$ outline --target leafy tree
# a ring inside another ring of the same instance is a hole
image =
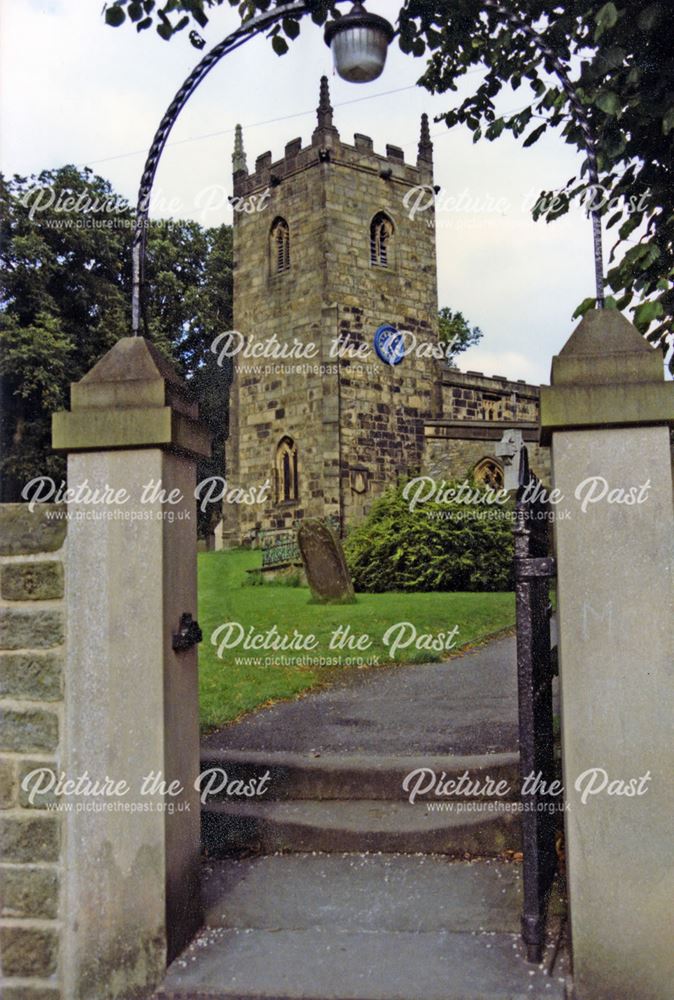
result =
[[[72,363],[73,343],[64,333],[60,318],[42,310],[36,314],[33,321],[23,327],[14,314],[0,315],[0,341],[2,348],[0,367],[0,433],[2,437],[2,501],[19,500],[22,485],[41,473],[60,481],[64,472],[63,459],[51,452],[49,414],[66,406],[67,373]]]
[[[623,311],[634,306],[634,322],[664,353],[671,344],[674,307],[674,65],[667,36],[670,14],[665,0],[635,0],[604,3],[599,0],[518,0],[507,0],[506,7],[520,14],[544,36],[546,45],[566,63],[579,67],[575,87],[596,136],[601,190],[589,190],[585,166],[558,192],[543,192],[533,214],[552,222],[566,213],[574,199],[597,206],[606,220],[607,234],[617,233],[610,249],[608,282],[615,295],[614,304]],[[434,92],[454,91],[458,80],[471,69],[484,65],[488,70],[467,97],[443,116],[448,125],[465,124],[472,130],[475,142],[484,136],[491,141],[508,131],[530,146],[551,127],[560,127],[564,140],[584,152],[586,143],[580,123],[547,59],[524,31],[515,29],[500,16],[474,0],[457,0],[448,16],[441,1],[408,0],[401,15],[401,47],[417,52],[422,47],[430,49],[430,60],[422,83]],[[528,85],[521,110],[499,117],[494,104],[506,85],[518,90],[523,83]],[[593,305],[593,300],[585,300],[579,312]]]
[[[146,272],[148,337],[170,357],[187,380],[200,407],[200,418],[208,427],[212,437],[212,458],[199,461],[197,470],[198,480],[225,474],[225,441],[228,433],[229,393],[232,376],[232,364],[219,366],[210,346],[216,336],[232,327],[232,232],[229,226],[206,229],[191,221],[166,222],[152,225],[149,239]],[[199,534],[206,535],[221,516],[221,504],[211,504],[206,511],[198,510]]]
[[[69,383],[79,380],[120,337],[128,335],[130,326],[130,257],[133,214],[126,203],[116,195],[109,182],[86,170],[68,166],[27,178],[0,179],[0,445],[3,501],[19,500],[22,486],[34,476],[48,475],[59,481],[65,474],[64,459],[50,450],[50,413],[68,405]],[[192,384],[206,420],[215,435],[214,458],[199,471],[204,475],[223,474],[230,372],[217,366],[208,348],[216,334],[231,327],[232,271],[231,228],[203,229],[195,222],[152,223],[148,240],[149,336]],[[212,512],[201,517],[201,529]]]
[[[674,61],[671,56],[671,4],[662,0],[501,0],[500,6],[538,31],[551,51],[573,69],[575,93],[584,106],[597,140],[601,191],[589,192],[585,167],[557,192],[544,192],[533,212],[550,223],[566,213],[571,203],[582,199],[599,207],[612,240],[607,278],[614,295],[607,305],[632,310],[635,325],[666,354],[674,345]],[[551,127],[559,128],[565,141],[584,152],[587,140],[549,59],[524,29],[478,0],[403,0],[398,15],[400,49],[417,57],[429,56],[421,83],[433,92],[453,91],[470,70],[481,68],[486,72],[467,78],[477,81],[467,96],[442,116],[450,128],[460,123],[472,130],[474,139],[494,140],[509,131],[530,147]],[[104,11],[108,24],[118,25],[129,19],[140,31],[153,25],[165,40],[189,26],[194,46],[204,45],[199,30],[208,23],[208,11],[226,0],[166,0],[157,4],[148,0],[114,0]],[[287,17],[269,33],[275,50],[282,55],[299,30],[298,18]],[[496,99],[508,87],[522,92],[522,108],[508,115],[497,114]],[[269,0],[227,0],[245,19],[269,8]],[[312,17],[318,23],[341,12],[331,0],[309,0]],[[579,307],[579,313],[593,305],[590,298]]]
[[[18,500],[21,486],[35,475],[46,474],[60,480],[64,470],[63,458],[50,452],[50,413],[67,404],[69,382],[79,379],[126,330],[124,279],[126,237],[121,226],[105,226],[112,218],[105,210],[115,196],[108,182],[71,166],[57,171],[45,171],[37,177],[8,180],[0,176],[0,328],[2,396],[2,500]],[[70,198],[74,204],[80,196],[88,199],[88,213],[59,209]],[[122,210],[118,223],[130,216]]]
[[[444,307],[439,310],[438,317],[438,330],[440,342],[445,345],[452,345],[452,349],[448,358],[448,364],[452,367],[456,367],[454,359],[457,355],[474,346],[482,339],[483,333],[479,327],[472,327],[460,311],[454,311],[448,307]]]

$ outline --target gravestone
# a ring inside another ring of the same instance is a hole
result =
[[[500,441],[495,446],[495,456],[500,459],[503,465],[504,475],[504,483],[503,488],[507,491],[517,490],[519,483],[519,473],[520,455],[523,444],[523,436],[521,431],[514,429],[509,429],[504,432]]]
[[[284,530],[260,532],[260,546],[262,550],[262,570],[272,570],[285,569],[299,563],[301,558],[295,532],[291,529]]]
[[[307,579],[313,598],[319,603],[355,603],[354,590],[341,543],[337,535],[325,522],[315,519],[309,519],[301,523],[297,533],[298,543]]]

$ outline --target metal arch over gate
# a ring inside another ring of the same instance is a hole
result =
[[[555,776],[552,689],[552,679],[555,669],[556,649],[551,651],[549,584],[555,573],[555,561],[550,555],[550,526],[551,508],[547,494],[540,482],[529,469],[527,448],[522,446],[520,456],[515,527],[515,563],[520,772],[522,784],[523,890],[522,936],[530,962],[540,962],[544,946],[548,900],[556,868],[555,822],[561,796],[551,796],[549,790]]]

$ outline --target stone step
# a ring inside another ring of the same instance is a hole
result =
[[[517,935],[504,933],[471,934],[446,931],[424,932],[356,931],[327,929],[265,930],[210,928],[202,932],[183,955],[173,963],[155,1000],[564,1000],[562,976],[548,976],[544,968],[528,966],[524,960],[522,946]]]
[[[461,862],[439,855],[364,854],[309,854],[303,853],[204,861],[202,872],[202,900],[206,927],[247,928],[262,930],[298,930],[315,928],[358,931],[434,932],[439,930],[519,933],[522,902],[522,864],[492,860]]]
[[[456,856],[495,856],[509,849],[518,850],[521,844],[519,815],[507,809],[507,803],[491,802],[467,802],[447,803],[453,807],[451,811],[430,811],[426,804],[375,800],[343,801],[325,801],[305,800],[264,802],[248,800],[244,802],[213,803],[202,808],[202,840],[205,851],[209,857],[221,857],[247,850],[259,853],[319,851],[332,853],[338,852],[434,853]]]
[[[488,754],[467,756],[445,755],[427,755],[423,756],[296,752],[203,749],[201,757],[201,773],[216,770],[211,779],[204,777],[202,781],[212,780],[213,794],[209,796],[208,802],[229,800],[226,788],[232,788],[232,782],[257,783],[268,772],[269,776],[264,783],[264,801],[309,799],[332,800],[406,800],[409,794],[403,788],[403,780],[411,772],[424,767],[449,780],[457,779],[467,771],[471,782],[478,782],[484,790],[477,794],[451,795],[452,799],[479,798],[494,798],[484,786],[487,780],[506,783],[509,792],[500,798],[511,800],[517,798],[519,787],[519,755],[515,753]]]
[[[155,1000],[416,1000],[562,1000],[567,963],[563,950],[549,975],[556,944],[551,934],[541,967],[527,964],[518,934],[522,892],[522,866],[495,861],[453,862],[440,856],[302,854],[204,862],[203,895],[206,928],[172,966]]]

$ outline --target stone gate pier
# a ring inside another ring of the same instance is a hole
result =
[[[199,881],[199,801],[195,785],[199,764],[197,654],[188,632],[177,640],[184,614],[196,617],[196,458],[210,453],[210,442],[181,380],[151,344],[141,338],[123,338],[71,390],[71,410],[53,415],[53,445],[68,452],[68,488],[82,487],[81,496],[69,501],[66,622],[67,645],[61,766],[67,776],[124,782],[128,790],[122,795],[78,795],[74,810],[63,814],[63,914],[61,986],[67,1000],[108,1000],[146,996],[174,955],[187,943],[200,922]],[[98,491],[105,503],[90,499]]]
[[[662,358],[620,313],[606,310],[588,312],[552,365],[551,387],[541,389],[542,443],[552,442],[553,485],[562,495],[555,507],[555,538],[558,573],[560,667],[564,780],[566,791],[566,845],[576,1000],[667,1000],[674,978],[671,929],[674,924],[674,871],[671,860],[671,833],[674,810],[674,746],[671,735],[674,654],[673,609],[674,526],[670,429],[674,424],[674,384],[664,381]]]

